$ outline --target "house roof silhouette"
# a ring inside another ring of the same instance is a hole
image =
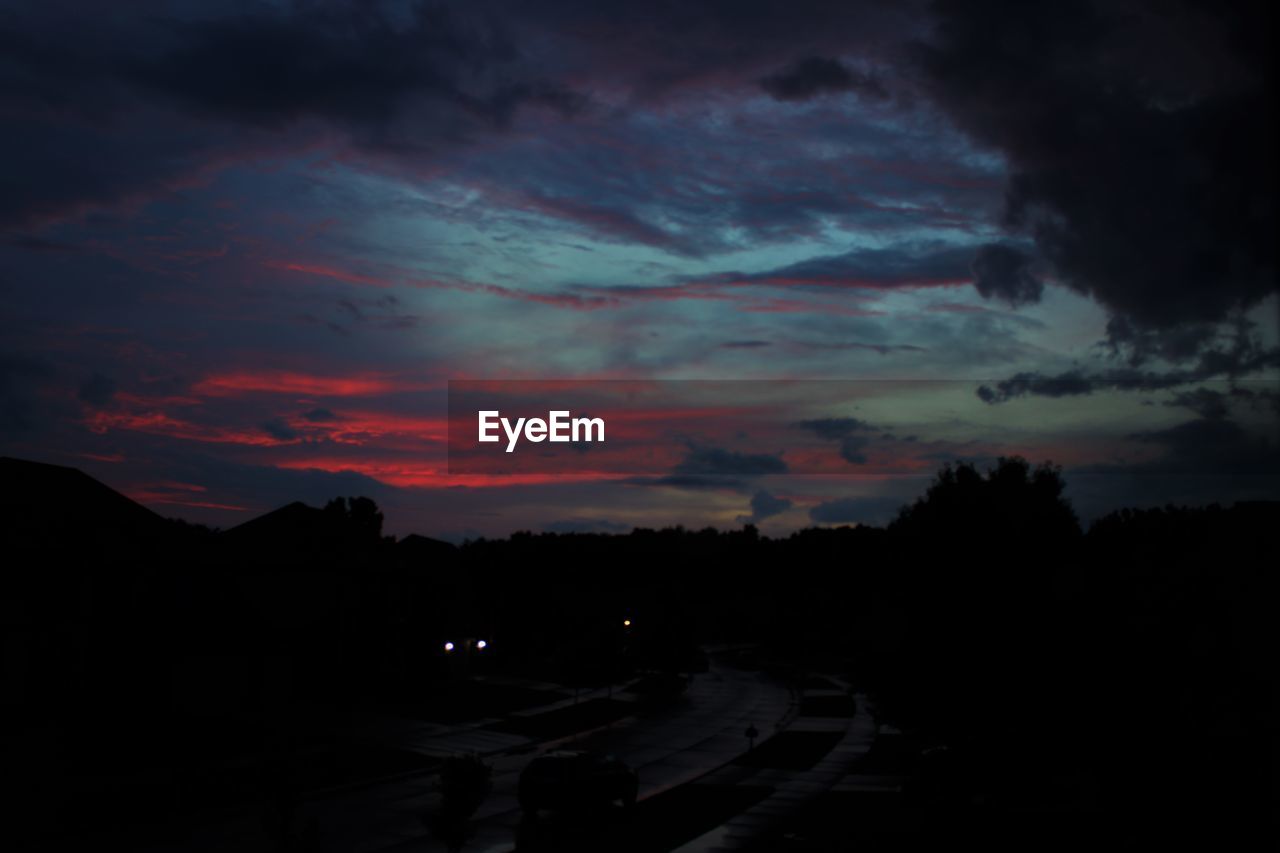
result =
[[[287,538],[293,536],[325,536],[332,535],[329,522],[323,510],[308,505],[298,500],[229,529],[223,535],[233,539],[266,538]]]
[[[167,524],[164,518],[78,469],[8,457],[0,457],[0,480],[6,487],[0,491],[0,524],[14,530],[61,532],[66,537],[107,531],[123,534],[142,533],[162,530]]]

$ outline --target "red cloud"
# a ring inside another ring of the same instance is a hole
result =
[[[285,371],[239,371],[208,376],[195,385],[192,390],[202,396],[233,396],[250,393],[278,393],[320,397],[350,397],[425,390],[439,386],[428,383],[403,380],[392,375],[371,373],[343,376],[327,376]]]
[[[394,282],[373,276],[365,275],[320,264],[275,260],[265,261],[267,267],[335,279],[349,283],[378,287],[393,287]]]
[[[480,488],[610,480],[618,478],[618,474],[606,472],[587,472],[557,473],[541,472],[504,475],[479,473],[449,474],[445,468],[435,465],[407,462],[347,459],[328,457],[313,457],[305,459],[288,460],[275,463],[276,467],[292,470],[317,470],[334,473],[343,472],[358,473],[390,486],[414,488],[440,488],[461,487]]]
[[[278,439],[261,430],[249,431],[233,428],[202,425],[179,419],[158,411],[132,413],[101,411],[91,414],[86,420],[86,426],[94,433],[104,433],[113,429],[134,431],[180,439],[212,443],[225,443],[258,446],[275,446],[296,443],[301,439]]]
[[[289,425],[302,433],[324,437],[332,441],[345,444],[363,445],[372,441],[399,437],[427,443],[445,443],[448,437],[448,420],[443,417],[422,417],[382,412],[345,412],[334,421],[316,424],[300,419],[292,420]]]

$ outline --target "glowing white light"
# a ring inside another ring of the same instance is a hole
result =
[[[446,642],[444,645],[444,649],[447,653],[453,651],[455,647],[453,642]]]
[[[479,640],[476,645],[478,649],[485,649],[487,646],[487,642],[484,640]]]

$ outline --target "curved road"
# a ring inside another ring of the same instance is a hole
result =
[[[746,750],[745,729],[752,724],[767,738],[792,707],[791,691],[761,675],[713,663],[707,673],[699,674],[681,699],[670,708],[646,716],[623,720],[589,734],[563,739],[515,754],[501,754],[485,759],[494,768],[492,791],[473,820],[474,835],[464,849],[469,853],[495,853],[512,850],[522,816],[515,796],[519,773],[534,756],[551,749],[595,749],[616,754],[639,772],[641,800],[699,777],[734,759]],[[419,816],[435,806],[434,778],[399,781],[310,805],[300,816],[300,824],[313,820],[317,850],[350,853],[442,851],[446,848],[426,833]]]

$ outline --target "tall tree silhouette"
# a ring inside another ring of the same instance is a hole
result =
[[[1063,496],[1065,485],[1060,468],[1047,461],[1034,468],[1022,457],[1000,457],[995,468],[982,475],[970,462],[948,465],[939,472],[924,496],[902,509],[889,530],[914,537],[929,537],[940,544],[940,536],[950,545],[984,538],[992,545],[1011,540],[1049,543],[1077,539],[1081,534],[1079,522],[1070,504]]]
[[[1044,740],[1058,726],[1056,692],[1076,675],[1066,639],[1074,633],[1060,590],[1060,577],[1077,562],[1082,536],[1077,517],[1065,497],[1061,469],[1047,462],[1035,467],[1020,457],[1002,458],[985,474],[966,462],[944,467],[922,497],[902,510],[889,527],[892,570],[882,581],[889,607],[879,609],[872,634],[899,639],[885,646],[874,663],[878,693],[884,707],[918,730],[951,745],[966,746],[990,759],[998,750],[1023,740]],[[1014,726],[1023,730],[1019,736],[1011,737]]]
[[[384,518],[375,501],[367,497],[352,497],[348,498],[336,497],[325,506],[325,512],[331,515],[337,524],[354,538],[375,541],[381,538],[383,522]]]

